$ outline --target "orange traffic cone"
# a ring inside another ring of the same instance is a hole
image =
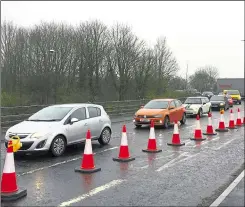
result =
[[[219,128],[217,129],[215,129],[215,131],[220,132],[228,132],[229,130],[225,127],[224,118],[224,110],[222,110],[220,111],[220,115]]]
[[[240,110],[238,107],[237,115],[236,126],[242,126],[241,115],[240,114]]]
[[[88,173],[92,173],[96,172],[101,171],[101,168],[95,168],[94,159],[92,150],[91,135],[90,130],[88,130],[86,136],[86,141],[84,151],[83,157],[80,168],[75,168],[75,172]]]
[[[200,118],[198,114],[196,117],[196,128],[194,132],[194,138],[190,138],[191,140],[200,141],[206,140],[207,139],[202,137],[202,132],[200,122]]]
[[[202,134],[204,135],[218,135],[216,134],[218,133],[214,132],[212,124],[212,115],[209,111],[208,116],[208,124],[206,130],[207,131]]]
[[[121,144],[118,158],[113,158],[113,161],[123,162],[127,162],[135,160],[135,158],[130,157],[128,145],[126,130],[126,126],[124,124],[123,126],[122,133]]]
[[[156,138],[155,139],[154,123],[152,119],[151,122],[150,133],[148,141],[148,145],[147,149],[144,149],[141,151],[146,152],[155,153],[162,152],[162,150],[161,149],[157,149]]]
[[[231,129],[237,129],[236,125],[235,127],[234,119],[234,115],[232,109],[230,111],[230,117],[229,124],[228,128]]]
[[[178,125],[177,121],[175,121],[174,126],[174,132],[172,138],[172,143],[167,143],[167,145],[174,146],[180,146],[185,145],[185,143],[180,141],[179,131],[178,129]]]
[[[16,200],[23,197],[27,195],[27,190],[25,189],[19,189],[17,185],[17,182],[15,168],[13,151],[13,147],[12,140],[10,140],[8,144],[7,153],[5,159],[1,183],[1,200],[4,201],[11,201]]]

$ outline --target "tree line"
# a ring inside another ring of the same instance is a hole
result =
[[[54,23],[43,22],[31,27],[21,27],[6,21],[1,26],[1,85],[2,89],[1,94],[1,99],[2,105],[50,104],[68,102],[103,101],[136,99],[161,96],[176,89],[182,89],[186,87],[188,81],[184,78],[177,76],[177,73],[180,69],[177,61],[169,46],[168,48],[166,37],[159,37],[153,47],[148,46],[145,41],[139,38],[133,33],[132,28],[127,25],[119,23],[109,27],[99,20],[90,20],[92,21],[81,22],[77,27],[62,23]],[[203,89],[210,88],[217,75],[217,69],[210,67],[196,70],[212,77],[208,82]],[[198,73],[198,80],[195,74],[189,78],[189,83],[198,88],[200,84],[197,83],[200,77],[203,81],[204,75]]]

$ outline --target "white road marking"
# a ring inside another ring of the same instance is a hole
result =
[[[176,158],[167,163],[155,171],[158,172],[159,172],[166,168],[173,166],[179,163],[190,159],[191,158],[192,158],[198,155],[198,154],[202,154],[201,153],[197,153],[193,155],[186,155],[189,156],[185,158],[176,162],[175,163],[176,159]],[[183,157],[184,152],[182,155]],[[188,152],[187,154],[189,154]]]
[[[218,150],[222,148],[233,141],[237,139],[236,138],[231,140],[230,140],[226,142],[219,147],[217,148],[213,148],[214,150]]]
[[[158,157],[153,160],[159,160],[165,158],[171,157],[176,154],[170,154],[172,155]],[[148,165],[150,164],[143,166],[144,167],[139,167],[140,169],[144,169],[150,166]]]
[[[239,176],[234,180],[222,194],[209,206],[211,207],[215,207],[219,206],[222,202],[229,194],[237,185],[244,177],[244,169]]]
[[[70,206],[71,204],[78,203],[78,202],[87,198],[95,195],[103,191],[120,184],[125,181],[127,180],[122,180],[118,179],[120,180],[114,180],[102,186],[96,188],[87,193],[72,199],[64,202],[59,205],[61,207]]]
[[[50,168],[60,165],[68,163],[74,161],[81,159],[81,156],[71,159],[60,162],[47,166],[46,166],[39,168],[26,172],[19,174],[16,175],[18,176],[22,176],[27,174],[31,174],[35,172]],[[113,148],[109,148],[99,152],[93,154],[100,154],[100,153],[115,149],[119,148],[117,147],[111,147]]]
[[[160,172],[161,171],[165,168],[166,168],[172,163],[179,159],[181,157],[189,153],[187,152],[185,152],[181,154],[175,158],[165,164],[156,170],[156,172]]]

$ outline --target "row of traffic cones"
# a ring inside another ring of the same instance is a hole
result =
[[[10,140],[8,144],[7,152],[4,165],[1,183],[1,200],[4,201],[16,200],[27,195],[27,189],[18,189],[15,169],[12,140]],[[96,172],[101,171],[101,168],[96,168],[94,163],[94,159],[92,150],[91,135],[90,130],[88,130],[86,140],[84,152],[80,168],[75,168],[75,172],[88,173],[92,173]],[[120,149],[119,150],[119,154],[117,158],[113,158],[114,161],[123,162],[127,162],[135,160],[135,158],[130,156],[128,145],[126,127],[127,126],[123,125],[121,141]],[[234,120],[234,115],[232,109],[230,112],[230,116],[229,127],[225,127],[223,114],[225,113],[221,110],[221,115],[219,123],[219,128],[214,131],[226,132],[228,129],[233,129],[238,128],[235,126],[241,126],[245,124],[245,116],[242,124],[240,113],[240,111],[238,108],[238,116],[235,125]],[[197,121],[196,128],[194,132],[194,138],[190,139],[199,141],[206,140],[202,136],[202,134],[207,135],[216,135],[217,133],[213,131],[212,120],[212,116],[210,112],[208,115],[208,123],[207,128],[205,133],[202,133],[199,116],[197,116]],[[155,122],[151,121],[150,134],[149,136],[147,149],[144,149],[141,151],[146,152],[155,153],[162,152],[162,150],[157,148],[157,146],[154,128],[154,123]],[[166,145],[175,146],[182,146],[186,144],[180,141],[180,137],[179,133],[178,124],[175,120],[174,127],[174,131],[172,137],[172,141]]]

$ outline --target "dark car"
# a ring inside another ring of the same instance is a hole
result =
[[[216,95],[212,96],[210,100],[212,109],[220,109],[218,110],[222,109],[226,110],[229,109],[229,102],[227,97],[222,95]]]
[[[202,96],[209,98],[209,99],[214,95],[213,92],[208,91],[204,91],[202,94]]]

